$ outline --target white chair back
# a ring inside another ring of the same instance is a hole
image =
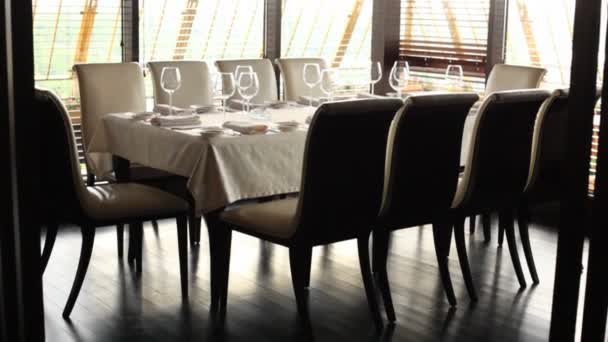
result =
[[[266,101],[274,101],[278,100],[277,80],[274,68],[271,61],[267,59],[241,59],[237,60],[219,60],[215,62],[217,67],[220,72],[227,72],[234,73],[238,65],[246,65],[251,66],[253,70],[258,75],[260,88],[258,94],[252,98],[251,103],[263,103]],[[242,100],[242,98],[237,91],[229,100]]]
[[[526,89],[538,88],[543,78],[547,71],[546,69],[537,67],[502,64],[496,64],[492,69],[488,77],[485,89],[485,93],[488,94],[498,91]]]
[[[282,76],[284,87],[284,97],[286,101],[297,101],[302,96],[311,96],[311,89],[304,83],[303,76],[303,68],[306,63],[314,63],[319,64],[321,70],[322,70],[328,67],[324,59],[318,58],[278,58],[276,61]],[[320,97],[325,96],[321,90],[319,84],[313,88],[312,93],[313,97]]]
[[[169,94],[163,90],[161,84],[161,75],[164,67],[175,67],[179,68],[181,76],[181,86],[173,95],[173,105],[182,108],[187,108],[193,105],[211,105],[213,102],[213,89],[212,82],[207,64],[202,61],[155,61],[147,63],[152,78],[153,84],[154,104],[169,104]]]

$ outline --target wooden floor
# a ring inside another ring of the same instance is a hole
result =
[[[209,269],[208,246],[204,234],[200,247],[190,251],[190,304],[181,303],[175,221],[163,221],[156,233],[150,224],[145,227],[144,272],[137,278],[127,264],[118,260],[116,254],[115,230],[111,227],[99,229],[89,270],[70,322],[64,321],[61,314],[76,268],[80,246],[79,230],[68,227],[61,229],[44,278],[44,289],[47,341],[282,341],[311,339],[298,324],[290,277],[287,250],[277,246],[261,244],[259,240],[238,234],[234,234],[226,329],[223,337],[211,333],[209,314]],[[507,247],[497,248],[495,231],[491,244],[484,244],[481,229],[473,236],[468,236],[468,248],[473,272],[480,296],[479,302],[471,306],[462,280],[454,245],[450,257],[450,268],[459,305],[451,310],[444,296],[437,269],[431,229],[427,227],[403,230],[395,234],[390,258],[389,273],[398,321],[394,327],[385,329],[380,336],[375,335],[369,314],[358,266],[356,243],[348,242],[314,250],[310,298],[314,338],[319,341],[546,341],[548,336],[557,235],[553,227],[555,222],[533,223],[531,236],[542,284],[520,291],[511,263]]]

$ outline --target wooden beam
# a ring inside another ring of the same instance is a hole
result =
[[[192,32],[193,23],[196,16],[199,2],[198,0],[188,0],[186,7],[183,11],[181,17],[180,28],[177,36],[175,48],[173,58],[175,60],[183,60],[187,51],[188,46],[190,37]]]
[[[372,61],[380,61],[383,69],[383,78],[375,87],[376,94],[383,94],[392,91],[388,82],[388,75],[393,64],[399,57],[400,35],[400,23],[401,1],[389,0],[375,0],[373,3],[372,22],[371,57]]]
[[[340,66],[346,53],[348,47],[352,38],[352,35],[358,21],[363,5],[363,0],[355,0],[352,7],[351,13],[343,32],[342,37],[334,58],[332,65],[332,67],[336,68]]]
[[[213,13],[211,21],[209,30],[208,30],[206,38],[204,41],[204,45],[202,50],[202,54],[201,58],[204,59],[207,57],[207,51],[209,47],[209,42],[211,39],[212,35],[219,9],[221,1],[217,0],[216,3]]]
[[[601,8],[601,0],[577,0],[576,4],[573,41],[570,92],[567,122],[567,140],[563,166],[563,177],[560,212],[560,219],[550,336],[550,342],[574,341],[576,324],[584,237],[586,211],[585,204],[588,199],[588,184],[591,138],[596,94],[597,61],[599,45],[599,35]]]
[[[165,15],[165,13],[167,5],[168,0],[164,0],[162,8],[161,13],[155,34],[154,38],[153,43],[152,49],[150,55],[146,57],[150,60],[154,60],[156,57],[156,51],[160,34]]]
[[[265,0],[264,15],[264,34],[263,57],[273,61],[277,58],[281,57],[281,37],[282,29],[281,31],[282,17],[282,5],[281,0]],[[273,63],[275,70],[277,89],[280,89],[280,76],[278,66]]]
[[[59,21],[61,17],[62,10],[63,0],[59,0],[58,8],[57,13],[55,19],[55,24],[53,30],[53,34],[50,46],[49,57],[47,65],[46,79],[49,79],[50,74],[52,66],[52,61],[53,61],[55,45],[58,31]]]
[[[123,0],[122,3],[122,59],[123,62],[140,62],[139,37],[140,32],[139,29],[139,0]]]
[[[528,49],[529,56],[531,61],[534,65],[541,65],[541,61],[536,41],[536,37],[534,35],[534,29],[533,31],[531,20],[529,16],[527,4],[525,0],[516,0],[517,2],[518,12],[520,20],[522,26]]]
[[[83,63],[87,62],[90,43],[92,33],[94,25],[97,12],[97,8],[98,0],[85,0],[85,4],[82,13],[82,18],[79,32],[77,40],[76,52],[75,53],[74,63]]]
[[[487,55],[485,70],[486,77],[488,76],[495,64],[504,63],[505,59],[506,45],[506,34],[508,14],[508,5],[509,0],[490,0],[488,22]]]

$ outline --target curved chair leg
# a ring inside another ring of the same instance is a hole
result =
[[[218,251],[219,262],[217,265],[217,270],[220,277],[218,285],[219,305],[219,320],[222,325],[225,320],[227,307],[227,302],[229,279],[230,260],[231,252],[231,247],[232,231],[229,229],[221,229],[218,235],[220,244]]]
[[[535,264],[531,246],[530,242],[528,225],[529,221],[529,209],[527,203],[522,203],[518,211],[518,223],[520,234],[520,236],[529,270],[534,284],[539,284],[539,279]]]
[[[477,215],[470,215],[469,218],[469,231],[471,235],[475,233],[476,225]]]
[[[443,222],[437,222],[433,224],[433,234],[435,246],[435,250],[441,278],[446,296],[448,301],[451,306],[456,306],[457,303],[450,276],[448,265],[448,258],[450,249],[452,234],[452,227],[449,223]]]
[[[67,301],[62,315],[64,319],[68,319],[72,311],[78,296],[87,271],[92,252],[95,235],[95,227],[81,227],[82,233],[82,247],[78,266],[75,278]]]
[[[484,242],[488,244],[491,240],[491,214],[489,213],[485,213],[481,215],[484,237]]]
[[[124,241],[124,226],[125,225],[121,224],[116,225],[117,241],[118,257],[121,261],[123,259]]]
[[[462,273],[469,296],[472,301],[477,301],[477,296],[473,281],[466,250],[466,246],[464,236],[464,217],[460,218],[457,218],[454,228],[454,232],[457,250]]]
[[[304,279],[305,288],[310,288],[311,265],[313,248],[308,248],[310,249],[305,249],[302,251],[304,259],[305,266]]]
[[[499,223],[498,236],[498,247],[502,247],[503,245],[504,238],[505,234],[505,229],[504,225],[500,224]]]
[[[298,313],[305,322],[309,322],[309,313],[307,299],[307,295],[305,289],[305,268],[307,267],[303,253],[300,248],[302,247],[294,246],[289,248],[290,267],[293,287],[297,306]]]
[[[357,239],[358,245],[359,262],[367,299],[370,310],[377,329],[379,332],[383,327],[383,322],[375,292],[373,279],[370,266],[369,245],[369,234],[365,234]]]
[[[152,227],[153,229],[155,234],[158,235],[159,231],[159,227],[158,222],[157,220],[153,220],[151,221]]]
[[[140,273],[142,270],[143,244],[143,222],[137,222],[129,224],[129,238],[128,257],[128,261],[131,265],[135,263],[136,272]]]
[[[522,269],[515,239],[515,235],[512,212],[509,210],[505,210],[500,212],[499,221],[499,225],[502,226],[505,231],[509,250],[514,268],[521,288],[525,288],[527,286],[525,278]]]
[[[374,270],[377,280],[378,286],[382,295],[385,309],[389,322],[395,322],[396,318],[387,272],[388,251],[390,231],[387,229],[379,228],[373,231],[373,256]]]
[[[184,300],[188,298],[188,263],[187,254],[188,250],[187,235],[187,216],[180,216],[176,218],[177,223],[178,247],[180,270],[180,279],[181,283],[182,299]]]
[[[198,244],[200,243],[201,218],[197,216],[192,212],[188,215],[189,227],[190,245],[193,247]]]
[[[51,255],[53,247],[55,242],[58,229],[58,225],[55,223],[48,223],[47,226],[46,234],[45,238],[45,242],[41,258],[41,274],[44,273]]]

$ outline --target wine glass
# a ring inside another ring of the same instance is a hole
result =
[[[243,72],[238,76],[237,87],[238,91],[240,95],[246,102],[246,112],[250,114],[250,103],[251,99],[257,95],[259,91],[259,81],[257,73],[253,72]]]
[[[179,89],[181,85],[181,76],[179,68],[175,67],[163,67],[161,74],[161,86],[163,90],[169,94],[169,103],[170,115],[173,115],[173,93]]]
[[[321,73],[319,64],[315,63],[307,63],[303,65],[302,76],[304,82],[310,89],[310,94],[309,103],[312,108],[313,105],[313,88],[318,85],[321,81]]]
[[[374,88],[375,84],[379,82],[382,78],[382,66],[380,62],[371,62],[370,69],[370,78],[371,90],[371,94],[375,94]]]
[[[409,69],[409,65],[406,61],[400,62],[402,61],[395,61],[390,73],[389,80],[390,87],[397,92],[399,98],[403,97],[402,96],[402,90],[407,84],[409,80],[410,74]]]
[[[224,115],[224,121],[226,117],[226,100],[233,96],[236,91],[234,74],[225,72],[220,72],[215,75],[214,86],[215,98],[221,100],[221,109]]]
[[[332,101],[333,97],[333,91],[336,83],[337,71],[336,69],[325,69],[321,71],[320,78],[320,88],[323,93],[326,94],[328,101]]]
[[[253,71],[253,69],[251,65],[237,65],[234,72],[234,79],[237,81],[241,73],[247,72],[252,73]]]
[[[444,79],[449,88],[461,88],[464,80],[464,76],[463,69],[461,65],[451,65],[451,64],[447,66]]]

